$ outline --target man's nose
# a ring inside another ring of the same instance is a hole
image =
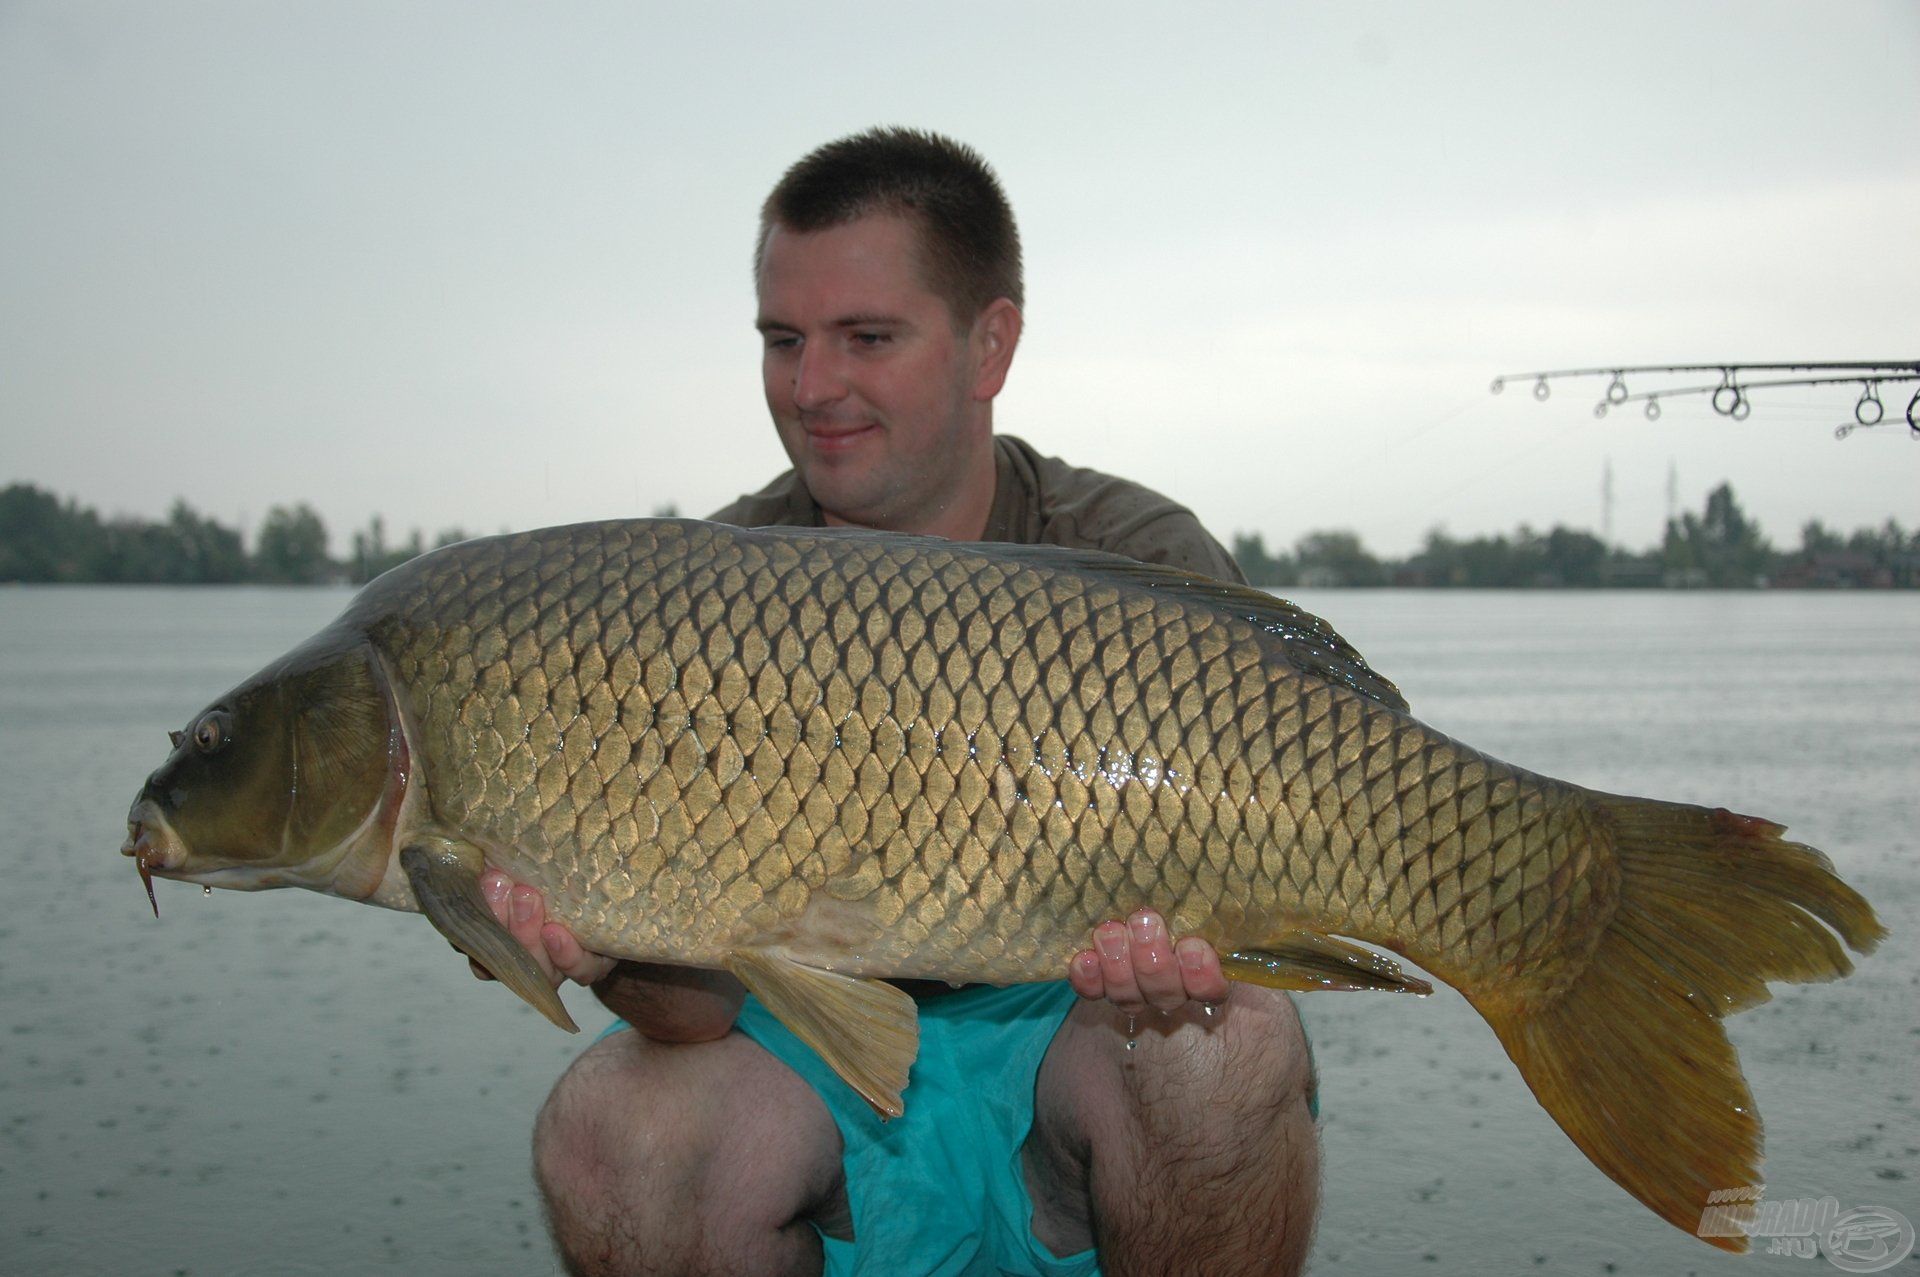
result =
[[[810,347],[802,350],[795,364],[793,374],[793,394],[795,405],[803,411],[812,411],[834,403],[846,395],[846,383],[843,371],[832,352]]]

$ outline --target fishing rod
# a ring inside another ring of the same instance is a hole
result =
[[[1754,389],[1858,383],[1862,391],[1854,406],[1854,420],[1835,427],[1836,438],[1844,438],[1856,429],[1882,424],[1886,414],[1879,387],[1886,383],[1920,382],[1920,360],[1781,363],[1725,363],[1674,365],[1646,365],[1550,370],[1501,375],[1490,384],[1491,393],[1501,394],[1509,381],[1533,380],[1533,397],[1544,402],[1552,394],[1552,381],[1569,378],[1603,376],[1610,378],[1602,399],[1593,406],[1596,418],[1604,418],[1610,409],[1630,402],[1644,402],[1647,419],[1659,419],[1661,399],[1687,395],[1708,395],[1715,413],[1742,421],[1752,413],[1748,392]],[[1721,380],[1714,385],[1675,387],[1631,394],[1625,380],[1627,374],[1679,374],[1693,372],[1718,372]],[[1911,437],[1920,440],[1920,387],[1916,389],[1904,412]],[[1809,376],[1753,380],[1751,374],[1764,372],[1835,373],[1843,375]]]

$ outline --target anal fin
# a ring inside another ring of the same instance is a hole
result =
[[[917,1010],[910,996],[883,981],[853,977],[811,966],[761,950],[741,950],[730,955],[724,965],[795,1035],[805,1042],[883,1117],[897,1117],[904,1113],[903,1093],[918,1046]]]
[[[479,887],[477,874],[450,845],[433,851],[420,845],[403,848],[398,860],[428,921],[451,943],[558,1026],[570,1032],[580,1032],[547,977],[522,945],[497,921]]]
[[[1425,981],[1405,974],[1397,962],[1351,942],[1317,932],[1300,930],[1283,933],[1256,949],[1242,950],[1220,956],[1222,971],[1229,979],[1280,989],[1297,991],[1332,990],[1378,990],[1430,994],[1433,987]]]

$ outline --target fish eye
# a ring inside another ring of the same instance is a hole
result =
[[[203,753],[212,753],[221,748],[227,741],[227,716],[223,713],[216,712],[207,714],[196,723],[192,730],[194,744]]]

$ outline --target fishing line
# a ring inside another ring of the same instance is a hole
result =
[[[1436,429],[1453,421],[1468,411],[1480,401],[1476,399],[1463,401],[1459,406],[1425,425],[1418,428],[1398,441],[1394,446],[1402,448]]]
[[[1536,457],[1550,449],[1562,446],[1562,441],[1557,437],[1551,435],[1531,450],[1509,453],[1505,464],[1490,468],[1480,468],[1474,474],[1449,488],[1442,489],[1435,493],[1432,499],[1437,504],[1486,480],[1503,476],[1522,462]]]

